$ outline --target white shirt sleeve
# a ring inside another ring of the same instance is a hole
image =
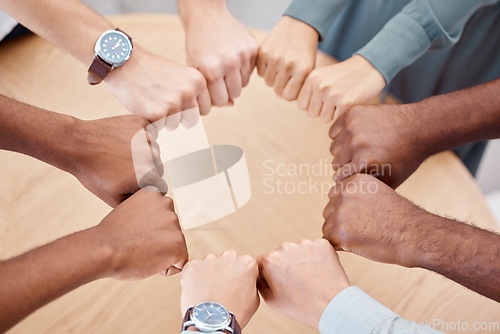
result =
[[[434,329],[402,318],[391,310],[381,304],[357,287],[353,286],[344,290],[335,297],[326,308],[320,320],[319,329],[321,334],[331,334],[336,333],[351,334],[391,334],[395,333],[402,334],[435,334],[442,333]]]

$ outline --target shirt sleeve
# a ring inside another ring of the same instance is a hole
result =
[[[320,37],[320,40],[322,40],[341,11],[351,0],[293,0],[283,15],[285,15],[301,21],[309,25],[317,31]]]
[[[413,0],[390,20],[386,24],[375,37],[356,53],[362,56],[372,64],[385,78],[386,83],[389,83],[400,70],[411,64],[429,49],[444,49],[456,43],[460,38],[464,27],[470,17],[481,7],[498,2],[498,0],[481,0],[477,1],[463,0]]]
[[[319,325],[320,334],[332,334],[336,333],[357,334],[390,334],[395,333],[402,334],[436,334],[440,332],[432,328],[403,319],[395,313],[381,304],[357,287],[353,286],[344,290],[340,293],[332,300],[323,313]]]

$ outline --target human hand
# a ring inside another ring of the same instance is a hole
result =
[[[248,255],[240,256],[233,250],[227,250],[220,257],[210,253],[202,260],[192,260],[186,264],[183,271],[181,283],[182,287],[181,302],[181,310],[183,315],[189,307],[194,306],[200,303],[211,301],[221,304],[234,314],[239,325],[243,328],[249,321],[258,308],[260,301],[257,291],[256,283],[258,275],[258,267],[255,259]]]
[[[143,279],[159,273],[169,276],[180,272],[188,259],[188,253],[183,234],[177,216],[174,211],[174,207],[172,199],[165,197],[152,188],[140,190],[131,197],[119,205],[97,226],[93,230],[96,239],[110,250],[111,256],[111,269],[108,276],[120,280],[134,280]]]
[[[212,104],[218,106],[232,105],[234,99],[240,96],[242,88],[247,85],[255,65],[258,49],[257,43],[247,27],[234,18],[229,11],[224,0],[218,6],[213,2],[196,1],[194,4],[187,1],[179,1],[179,7],[186,33],[186,46],[187,64],[199,70],[206,78],[211,98]]]
[[[144,117],[151,122],[168,117],[170,121],[175,120],[174,127],[183,122],[180,112],[198,107],[201,115],[205,115],[209,113],[211,106],[210,97],[205,80],[200,72],[190,67],[184,66],[160,56],[147,52],[138,45],[134,45],[134,50],[131,57],[126,64],[112,71],[104,80],[111,91],[130,112]]]
[[[428,147],[426,135],[428,124],[424,124],[420,119],[418,112],[412,105],[365,105],[353,107],[337,119],[331,128],[329,134],[333,140],[330,150],[334,158],[332,163],[336,173],[334,178],[337,183],[357,173],[365,173],[374,175],[394,189],[404,182],[432,152]]]
[[[161,162],[158,146],[155,141],[155,134],[145,130],[148,123],[144,118],[134,115],[127,115],[89,121],[82,121],[75,127],[77,132],[75,136],[78,140],[75,146],[74,163],[70,171],[85,187],[109,205],[115,207],[125,199],[142,187],[153,185],[166,194],[168,187],[166,183],[162,178],[163,172],[163,166]]]
[[[260,293],[270,307],[282,313],[291,318],[318,328],[320,319],[324,311],[333,298],[344,289],[350,286],[348,279],[335,251],[328,241],[320,239],[315,241],[304,240],[297,244],[288,242],[284,243],[276,250],[262,256],[258,258],[261,278],[258,285]]]
[[[273,28],[260,48],[257,61],[257,69],[259,76],[264,78],[267,85],[274,88],[275,93],[287,100],[291,101],[296,99],[303,84],[308,74],[314,69],[318,45],[319,35],[315,29],[303,22],[287,16],[283,16],[277,25]]]
[[[306,79],[297,99],[297,103],[300,109],[306,110],[309,116],[314,117],[320,117],[323,121],[328,122],[332,120],[335,112],[342,113],[350,107],[354,105],[363,103],[374,97],[381,92],[385,85],[385,80],[381,74],[365,59],[359,55],[355,55],[350,58],[342,62],[313,70]]]
[[[374,177],[366,174],[357,174],[338,183],[329,191],[330,200],[323,213],[325,221],[323,228],[323,237],[331,242],[335,249],[351,252],[375,261],[399,265],[407,267],[416,267],[420,261],[419,257],[423,254],[419,247],[425,247],[425,240],[419,237],[419,230],[431,214],[419,208],[406,199],[398,195],[393,189]]]

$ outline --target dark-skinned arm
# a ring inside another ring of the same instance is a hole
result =
[[[500,302],[500,235],[471,225],[437,216],[425,211],[399,195],[391,188],[373,176],[362,174],[357,174],[336,184],[329,193],[330,201],[323,214],[326,221],[323,227],[324,236],[338,250],[348,251],[375,261],[399,265],[411,268],[420,267],[436,272],[485,296]]]
[[[444,95],[432,97],[417,103],[402,105],[366,105],[354,107],[339,117],[330,130],[330,136],[333,140],[330,150],[333,156],[333,167],[336,171],[335,180],[340,181],[357,173],[367,173],[374,175],[393,188],[397,187],[409,177],[428,156],[471,142],[491,139],[500,138],[500,79],[476,87]]]

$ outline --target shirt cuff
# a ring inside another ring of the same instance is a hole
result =
[[[387,84],[396,76],[398,72],[418,59],[431,46],[431,41],[428,35],[422,26],[412,17],[404,13],[399,13],[392,18],[376,36],[362,48],[355,53],[360,55],[373,65],[381,74],[384,78]]]
[[[341,11],[347,4],[350,0],[293,0],[287,9],[284,14],[307,24],[313,28],[318,32],[320,41],[325,37],[329,29]]]
[[[329,304],[322,315],[319,324],[320,334],[347,333],[368,334],[372,332],[375,328],[388,319],[399,318],[398,315],[375,300],[359,288],[354,286],[345,289],[336,296]]]

